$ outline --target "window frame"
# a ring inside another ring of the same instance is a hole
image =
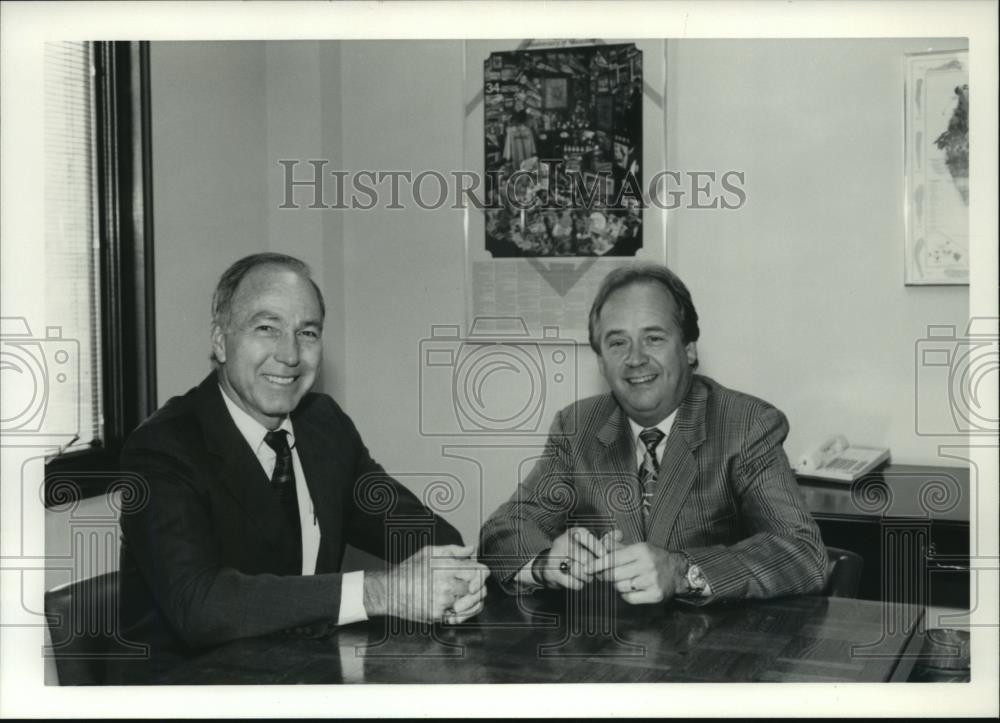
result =
[[[118,478],[119,453],[130,432],[156,408],[155,328],[149,51],[148,41],[94,41],[93,45],[95,74],[97,218],[100,255],[100,303],[102,362],[102,404],[103,428],[100,442],[89,449],[64,453],[45,461],[45,507],[61,506],[78,499],[102,495]]]

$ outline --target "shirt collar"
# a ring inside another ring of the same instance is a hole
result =
[[[677,413],[676,409],[672,413],[654,427],[658,429],[665,435],[661,441],[661,445],[669,435]],[[643,430],[648,428],[640,425],[630,418],[628,420],[634,445],[639,445],[639,435]]]
[[[220,385],[220,392],[227,408],[236,426],[255,454],[259,456],[266,434],[270,431],[237,405]],[[294,449],[295,443],[294,434],[290,419],[286,414],[278,428],[287,432],[289,447]]]

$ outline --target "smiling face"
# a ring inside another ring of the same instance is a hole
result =
[[[225,327],[213,324],[212,339],[215,356],[219,363],[219,381],[227,395],[240,407],[268,429],[275,429],[284,417],[296,408],[303,397],[313,386],[322,357],[321,337],[323,320],[318,297],[309,280],[286,268],[272,265],[257,268],[249,272],[237,287],[228,321],[221,320]]]
[[[678,309],[670,293],[660,283],[643,281],[620,288],[609,295],[597,319],[597,337],[600,345],[599,368],[618,402],[630,418],[644,427],[654,426],[671,414],[687,394],[692,374],[691,366],[697,358],[695,342],[685,343],[679,321]]]

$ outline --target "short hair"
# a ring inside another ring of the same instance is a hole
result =
[[[648,263],[636,263],[614,269],[606,276],[597,292],[589,314],[589,339],[592,349],[601,356],[600,341],[597,337],[597,323],[603,307],[612,293],[627,286],[642,283],[658,283],[671,295],[675,303],[677,320],[682,332],[682,339],[685,344],[697,341],[700,335],[697,312],[690,293],[683,281],[665,266]]]
[[[213,324],[226,329],[231,319],[233,302],[241,282],[248,274],[256,269],[268,266],[275,266],[287,269],[308,280],[317,296],[321,312],[321,318],[325,318],[325,304],[322,293],[312,277],[311,269],[306,263],[295,257],[279,253],[263,252],[244,257],[235,262],[223,272],[213,294],[211,308]],[[212,361],[217,362],[213,351]]]

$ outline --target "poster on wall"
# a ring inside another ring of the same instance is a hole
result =
[[[969,284],[969,76],[967,51],[949,51],[907,55],[906,60],[905,105],[905,167],[906,171],[905,236],[905,283],[909,285]]]
[[[665,40],[607,41],[596,40],[518,41],[467,40],[466,46],[465,168],[483,181],[483,205],[466,205],[467,319],[470,328],[498,332],[512,324],[530,336],[547,336],[580,343],[587,342],[587,313],[598,284],[612,268],[638,260],[665,262],[665,210],[646,202],[647,169],[665,168],[664,133]]]
[[[641,171],[642,135],[642,52],[633,44],[530,49],[491,53],[484,63],[484,161],[487,184],[485,247],[492,257],[554,257],[633,256],[642,245]]]

